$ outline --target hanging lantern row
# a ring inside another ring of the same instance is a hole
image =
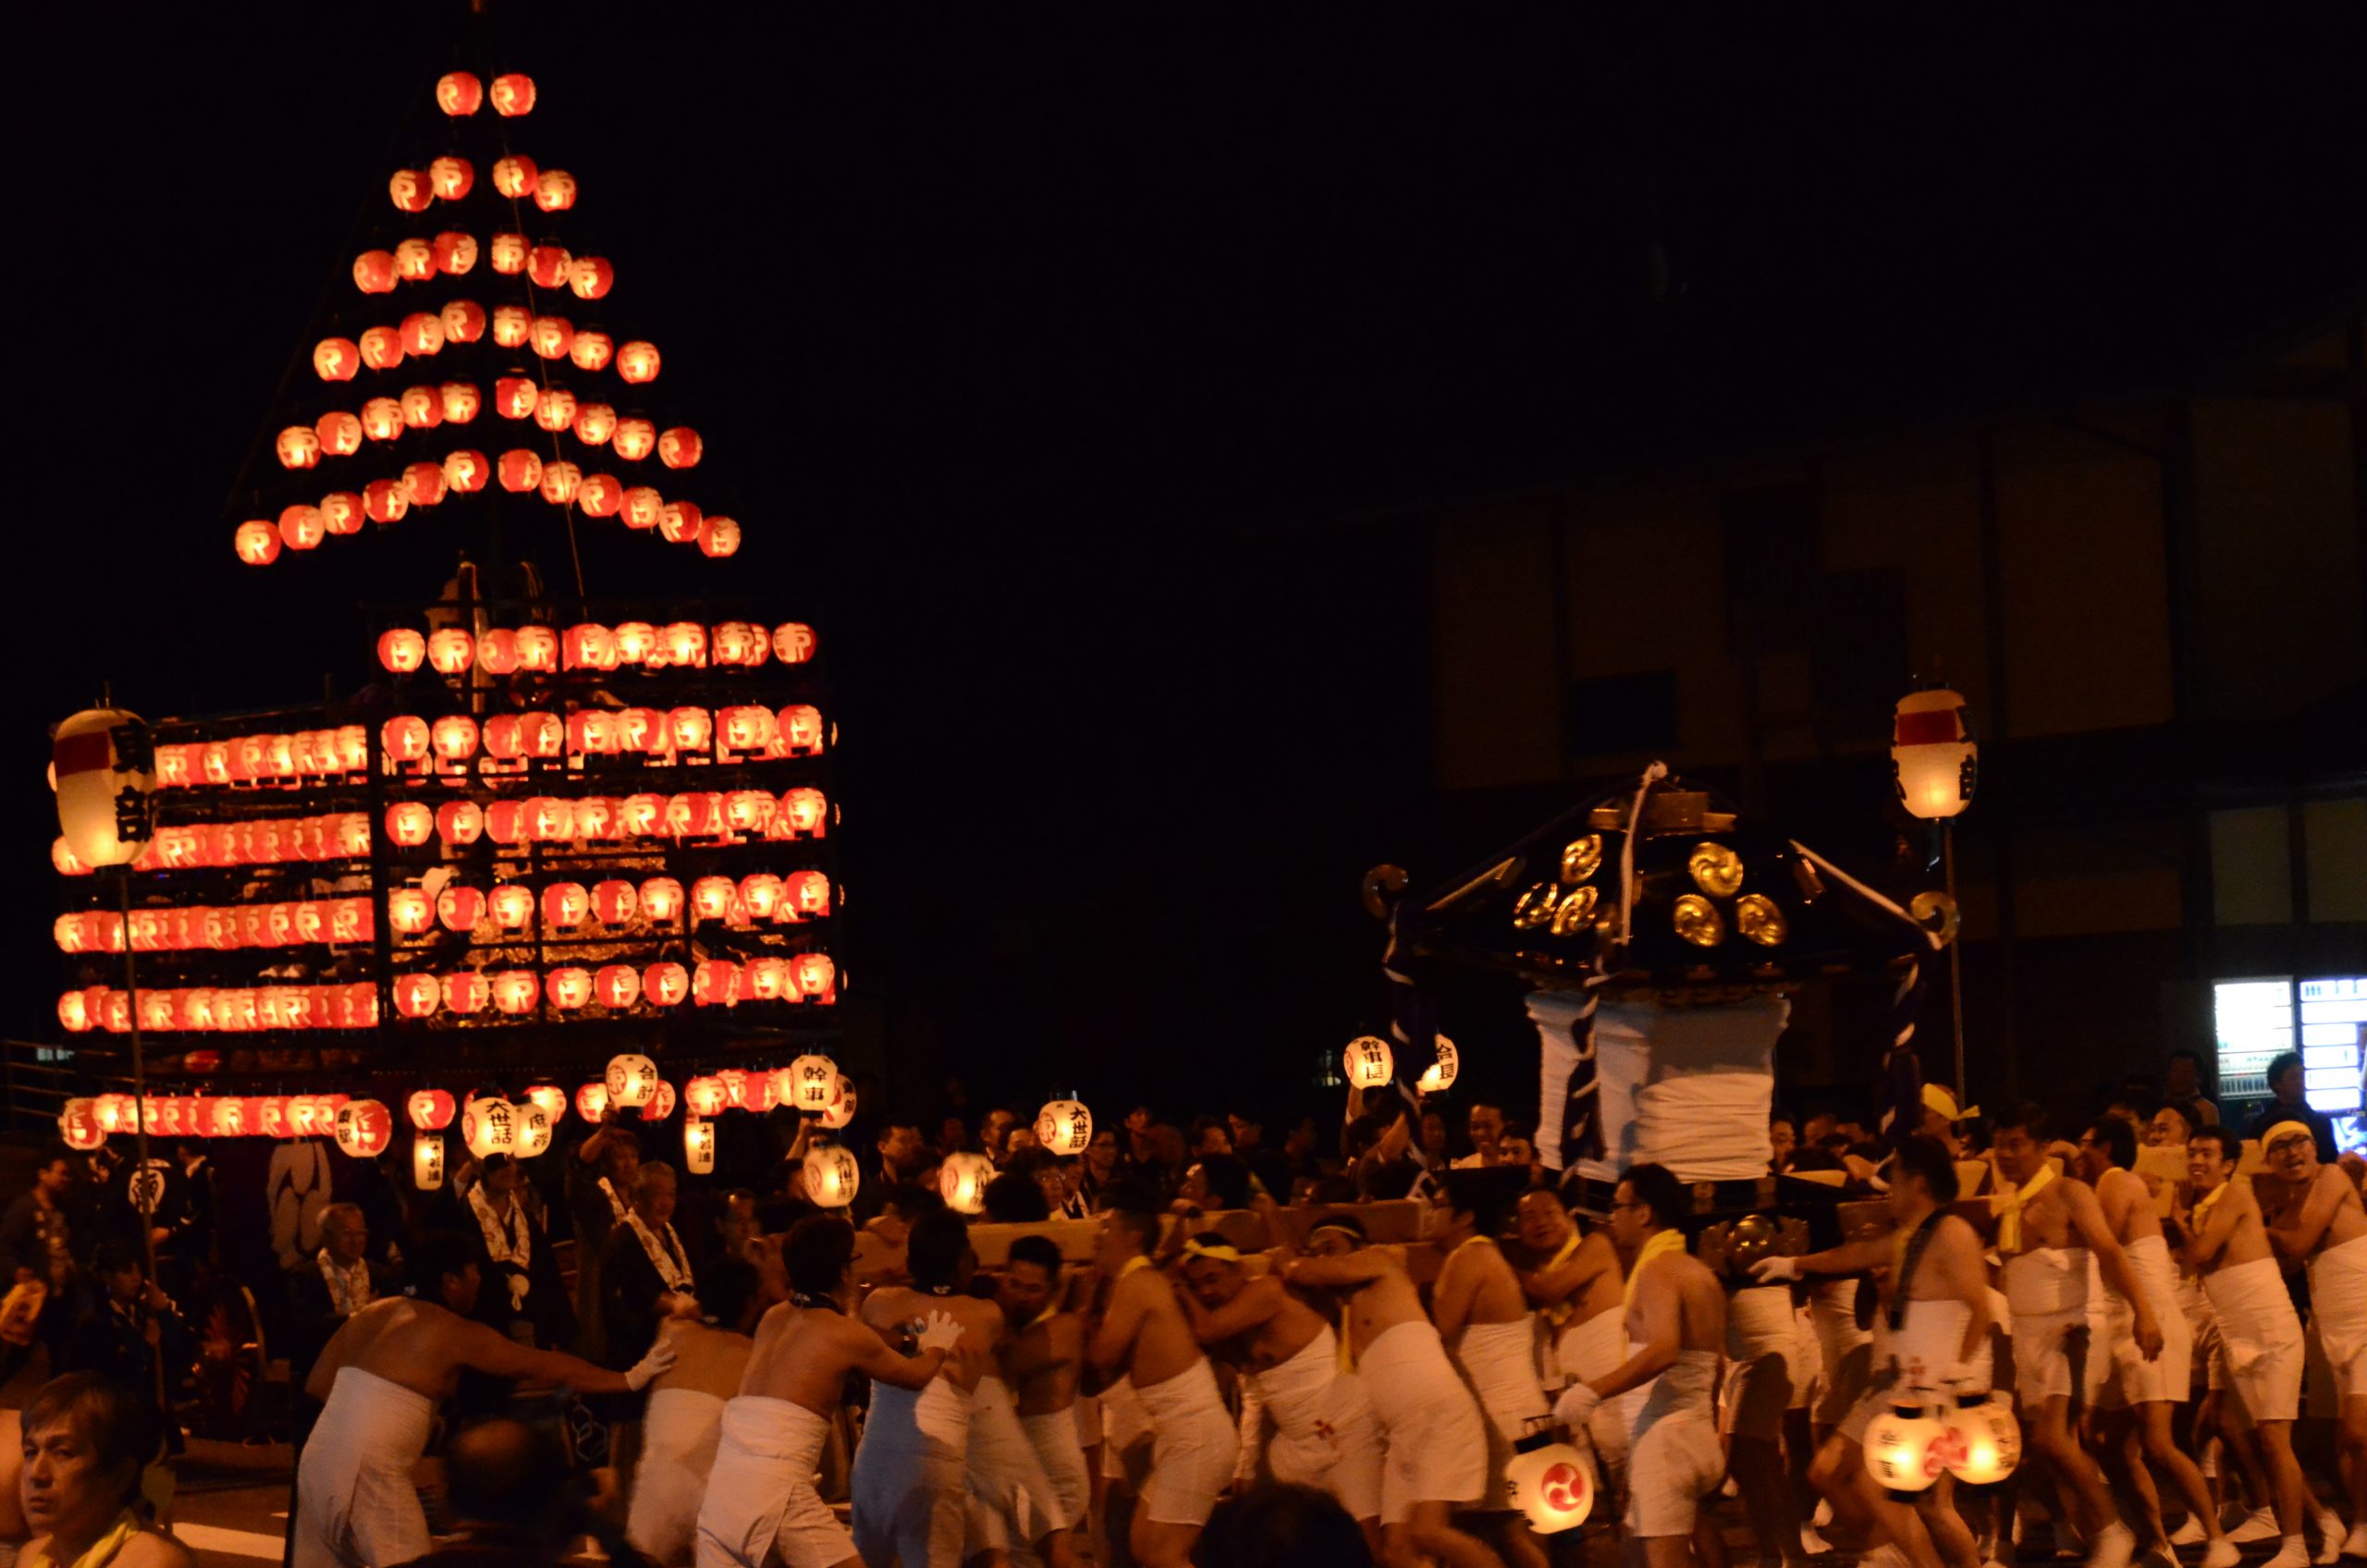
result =
[[[432,721],[409,714],[385,721],[380,733],[391,773],[460,774],[483,750],[483,771],[489,775],[522,772],[528,761],[633,754],[647,756],[658,766],[819,756],[836,733],[811,704],[790,704],[776,711],[759,704],[742,704],[717,710],[691,704],[668,710],[578,708],[561,721],[556,714],[540,710],[494,716],[482,723],[465,714],[446,715]]]
[[[827,796],[820,790],[803,786],[776,796],[765,790],[702,791],[672,795],[639,794],[628,797],[533,797],[521,801],[498,801],[482,808],[470,802],[453,802],[437,808],[417,802],[399,802],[386,809],[386,831],[394,846],[413,850],[437,840],[449,847],[464,848],[484,839],[497,844],[605,842],[695,839],[729,845],[758,837],[777,842],[826,838],[831,814]]]
[[[673,876],[650,877],[638,884],[612,877],[590,886],[572,881],[550,882],[540,893],[521,884],[499,884],[487,890],[459,883],[447,884],[432,897],[423,888],[399,887],[386,893],[388,929],[399,936],[422,936],[437,927],[463,935],[481,929],[521,934],[533,927],[538,909],[542,929],[548,934],[589,927],[681,930],[686,911],[697,921],[749,926],[761,920],[795,925],[829,916],[833,905],[830,880],[820,871],[803,870],[781,876],[763,872],[738,878],[712,876],[696,879],[688,891]]]
[[[536,453],[521,447],[503,453],[497,468],[479,450],[448,453],[442,462],[421,461],[409,465],[400,475],[372,480],[359,494],[361,516],[385,525],[401,521],[414,506],[437,507],[449,494],[471,495],[484,491],[495,476],[511,493],[536,492],[550,505],[575,508],[590,518],[617,518],[630,530],[650,530],[669,543],[694,545],[712,558],[736,555],[742,538],[739,523],[727,516],[709,516],[693,501],[667,501],[653,486],[626,486],[609,474],[584,475],[571,461],[545,462]],[[302,552],[315,549],[330,534],[350,535],[362,531],[351,504],[356,493],[337,491],[317,507],[299,503],[284,508],[276,523],[262,519],[244,521],[234,530],[233,550],[246,565],[265,566],[278,560],[283,546]],[[298,425],[289,429],[311,439],[312,432]]]
[[[398,285],[468,276],[483,256],[495,276],[525,277],[539,288],[555,291],[563,287],[583,301],[597,301],[612,291],[616,276],[613,262],[597,255],[576,255],[554,241],[531,242],[522,233],[497,232],[482,245],[475,235],[460,230],[444,230],[430,238],[412,235],[389,249],[375,248],[358,253],[350,270],[358,290],[368,295],[395,293]],[[431,166],[428,180],[474,178],[464,160],[454,159],[442,171]],[[357,364],[349,358],[341,366],[325,365],[316,351],[315,367],[325,380],[349,380]],[[477,334],[470,333],[458,340],[473,342]],[[482,324],[483,310],[472,305]],[[330,338],[324,345],[346,340]]]
[[[448,116],[460,118],[476,114],[487,96],[478,78],[470,72],[460,71],[444,74],[435,84],[435,96],[439,108]],[[496,113],[506,117],[522,116],[532,111],[535,102],[535,86],[530,76],[514,72],[494,77],[491,98]]]
[[[472,423],[486,405],[477,383],[459,380],[411,386],[398,396],[384,395],[365,400],[358,411],[330,409],[310,425],[285,426],[274,448],[284,468],[300,470],[318,466],[320,459],[351,456],[362,450],[364,442],[391,443],[414,431]],[[533,422],[552,435],[570,434],[585,447],[607,447],[627,462],[640,462],[654,455],[670,471],[695,467],[704,459],[704,437],[688,426],[658,430],[651,420],[637,414],[619,415],[610,403],[580,401],[564,387],[545,388],[524,376],[497,378],[492,405],[499,418]],[[522,473],[513,473],[505,484],[515,492],[529,488]]]
[[[515,1017],[536,1012],[546,1004],[561,1014],[596,1008],[608,1014],[626,1011],[644,1002],[661,1010],[681,1006],[737,1008],[742,1002],[836,1005],[840,975],[828,955],[808,952],[792,958],[760,958],[743,963],[708,959],[688,968],[672,961],[659,961],[640,969],[623,962],[590,967],[561,965],[546,970],[457,971],[439,975],[422,973],[400,975],[391,986],[396,1014],[416,1022],[446,1013],[464,1017],[489,1012]]]
[[[132,951],[236,950],[242,949],[274,949],[321,943],[339,945],[374,941],[375,923],[372,900],[362,896],[329,900],[134,910],[129,921]],[[68,954],[123,952],[126,923],[124,915],[106,910],[63,913],[54,923],[54,937],[60,950]]]
[[[449,343],[468,346],[486,337],[504,349],[529,349],[545,361],[566,361],[588,374],[614,368],[621,382],[637,386],[655,381],[662,369],[662,355],[653,343],[636,338],[619,346],[607,331],[592,326],[580,327],[568,317],[505,302],[487,310],[472,300],[454,300],[434,312],[415,312],[393,325],[372,325],[353,338],[336,336],[317,341],[313,354],[314,370],[323,381],[347,382],[359,371],[392,372],[407,361],[434,358]],[[288,461],[283,451],[282,463],[293,467],[312,465]]]
[[[391,1136],[392,1122],[385,1106],[374,1100],[352,1100],[346,1095],[249,1096],[147,1096],[142,1101],[129,1095],[111,1094],[66,1100],[57,1120],[62,1139],[77,1150],[97,1148],[108,1135],[138,1133],[144,1103],[146,1130],[151,1136],[203,1137],[264,1136],[285,1138],[342,1136],[340,1121],[350,1123],[359,1146]],[[375,1108],[375,1113],[361,1109],[347,1118],[347,1108]]]
[[[474,635],[462,627],[445,627],[426,634],[406,627],[382,632],[375,650],[381,666],[394,674],[414,673],[424,667],[445,676],[460,676],[474,668],[492,675],[547,674],[582,669],[606,673],[624,668],[759,668],[774,657],[786,664],[804,664],[814,657],[817,643],[812,627],[790,621],[768,631],[763,623],[726,621],[710,628],[697,621],[679,621],[661,626],[632,620],[613,627],[582,622],[561,631],[542,625],[491,629]]]
[[[450,202],[464,200],[474,188],[475,171],[467,159],[450,153],[435,158],[425,169],[397,168],[388,179],[388,197],[397,210],[412,214],[423,213],[436,201]],[[557,168],[538,168],[532,158],[515,153],[497,158],[491,168],[490,181],[497,194],[512,201],[530,200],[546,214],[572,209],[579,193],[578,182],[570,172]]]
[[[367,729],[351,724],[334,729],[259,733],[208,742],[166,743],[155,747],[156,782],[160,789],[293,783],[308,778],[325,779],[365,772],[370,763]]]
[[[135,871],[166,871],[361,859],[369,856],[372,839],[366,813],[339,813],[327,815],[239,822],[159,826],[140,855],[130,863]],[[91,869],[73,856],[62,839],[53,842],[52,864],[62,876],[88,875]]]
[[[376,1028],[379,1020],[377,986],[362,982],[324,986],[276,986],[248,988],[142,988],[138,992],[140,1028],[151,1032],[237,1033],[317,1030],[363,1030]],[[131,1025],[130,993],[100,986],[63,993],[56,1007],[60,1023],[69,1032],[129,1033]]]

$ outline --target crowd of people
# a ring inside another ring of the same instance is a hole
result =
[[[280,1312],[300,1402],[290,1559],[303,1568],[423,1562],[462,1549],[550,1562],[588,1531],[618,1560],[702,1565],[1420,1562],[1544,1568],[1559,1550],[1515,1509],[1506,1473],[1517,1447],[1564,1438],[1580,1450],[1599,1497],[1593,1517],[1654,1568],[1725,1562],[1711,1505],[1731,1490],[1770,1568],[1841,1550],[1898,1568],[1972,1568],[2072,1550],[2101,1568],[2200,1549],[2202,1568],[2228,1568],[2252,1541],[2280,1568],[2367,1554],[2367,1173],[2279,1072],[2276,1100],[2253,1122],[2258,1170],[2183,1060],[2159,1084],[2126,1084],[2068,1140],[2027,1106],[1983,1118],[1932,1087],[1912,1136],[1829,1115],[1770,1120],[1770,1176],[1786,1211],[1810,1215],[1811,1248],[1704,1261],[1694,1189],[1657,1164],[1626,1169],[1590,1219],[1499,1106],[1352,1096],[1343,1126],[1303,1119],[1274,1138],[1243,1113],[1169,1126],[1138,1106],[1076,1156],[1053,1155],[1014,1112],[867,1127],[854,1204],[826,1208],[803,1190],[809,1124],[785,1115],[733,1180],[686,1182],[644,1146],[646,1128],[612,1115],[544,1161],[470,1160],[433,1194],[361,1181],[298,1213]],[[61,1565],[102,1545],[178,1562],[152,1524],[166,1503],[180,1328],[131,1221],[62,1148],[0,1220],[0,1263],[47,1289],[8,1370],[43,1346],[57,1377],[25,1411],[24,1529]],[[1869,1478],[1862,1442],[1885,1407],[2011,1399],[2028,1456],[2008,1484],[1891,1492]],[[2312,1339],[2331,1373],[2345,1518],[2307,1486],[2293,1438]],[[185,1149],[182,1186],[148,1227],[165,1275],[212,1218],[202,1149]],[[957,1153],[992,1162],[976,1220],[947,1207],[937,1175]],[[1413,1247],[1374,1241],[1375,1205],[1411,1199]],[[1852,1198],[1888,1216],[1875,1237],[1842,1230]],[[450,1485],[423,1498],[415,1474],[439,1448]],[[984,1268],[972,1223],[999,1227]],[[53,1448],[84,1461],[65,1484]]]

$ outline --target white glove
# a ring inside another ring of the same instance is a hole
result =
[[[638,1392],[657,1378],[672,1368],[677,1359],[677,1351],[671,1343],[660,1341],[624,1375],[629,1390]]]
[[[933,1311],[922,1322],[916,1333],[917,1341],[924,1350],[933,1349],[950,1352],[960,1341],[963,1331],[960,1322],[950,1314],[940,1311]]]
[[[1762,1285],[1775,1284],[1797,1280],[1800,1277],[1797,1260],[1791,1257],[1779,1256],[1760,1259],[1751,1265],[1749,1270],[1754,1280]]]
[[[1581,1381],[1573,1384],[1559,1396],[1553,1407],[1553,1415],[1564,1426],[1573,1430],[1583,1429],[1601,1402],[1601,1395],[1588,1383]]]

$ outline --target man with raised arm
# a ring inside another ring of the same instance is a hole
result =
[[[1358,1522],[1376,1558],[1380,1555],[1381,1444],[1374,1415],[1358,1376],[1343,1369],[1340,1342],[1330,1322],[1276,1274],[1249,1275],[1237,1250],[1220,1235],[1210,1233],[1184,1243],[1181,1299],[1198,1341],[1241,1371],[1245,1388],[1275,1425],[1266,1455],[1274,1480],[1328,1491]]]
[[[1874,1271],[1881,1282],[1870,1383],[1819,1453],[1811,1476],[1844,1517],[1861,1524],[1870,1519],[1918,1568],[1970,1568],[1980,1561],[1973,1537],[1956,1513],[1945,1482],[1921,1493],[1913,1508],[1893,1501],[1866,1476],[1862,1440],[1874,1415],[1894,1401],[1933,1403],[1946,1396],[1986,1393],[1991,1385],[1990,1305],[1980,1239],[1970,1225],[1946,1211],[1959,1191],[1952,1155],[1938,1140],[1919,1134],[1908,1139],[1892,1161],[1886,1205],[1895,1226],[1892,1232],[1798,1257],[1772,1257],[1752,1265],[1752,1275],[1763,1284]]]
[[[1581,1235],[1558,1192],[1539,1188],[1522,1194],[1516,1208],[1520,1237],[1532,1255],[1543,1260],[1535,1270],[1521,1277],[1525,1294],[1537,1310],[1546,1337],[1544,1390],[1551,1398],[1570,1382],[1607,1376],[1627,1358],[1622,1318],[1624,1276],[1615,1249],[1603,1230]],[[1598,1460],[1607,1469],[1625,1469],[1627,1429],[1613,1407],[1600,1407],[1586,1427]],[[1607,1475],[1597,1481],[1612,1485]]]
[[[1392,1562],[1425,1554],[1457,1568],[1502,1568],[1502,1559],[1483,1542],[1455,1527],[1453,1514],[1476,1505],[1488,1490],[1487,1427],[1477,1402],[1457,1376],[1413,1282],[1391,1252],[1367,1246],[1363,1226],[1351,1215],[1334,1212],[1317,1216],[1306,1233],[1306,1255],[1285,1264],[1283,1280],[1294,1289],[1329,1291],[1347,1339],[1347,1366],[1355,1369],[1381,1429],[1384,1458],[1381,1496],[1382,1537]]]
[[[1087,1340],[1086,1357],[1106,1378],[1124,1376],[1150,1429],[1151,1455],[1127,1536],[1133,1555],[1144,1568],[1188,1568],[1194,1547],[1220,1494],[1232,1479],[1238,1451],[1238,1433],[1218,1390],[1214,1376],[1169,1281],[1153,1268],[1149,1255],[1160,1237],[1160,1217],[1139,1194],[1127,1194],[1103,1215],[1096,1262],[1110,1281],[1106,1304]]]
[[[2136,1133],[2123,1119],[2108,1116],[2093,1121],[2079,1140],[2079,1173],[2090,1183],[2161,1328],[2164,1342],[2160,1354],[2149,1361],[2135,1349],[2132,1305],[2116,1292],[2108,1290],[2099,1354],[2108,1354],[2116,1401],[2106,1401],[2107,1426],[2125,1428],[2116,1435],[2128,1489],[2142,1509],[2153,1539],[2166,1542],[2153,1471],[2158,1470],[2176,1486],[2208,1543],[2203,1568],[2232,1568],[2241,1554],[2221,1526],[2201,1471],[2176,1440],[2172,1415],[2192,1392],[2192,1332],[2177,1294],[2177,1274],[2151,1194],[2132,1169],[2136,1159]]]
[[[1499,1166],[1447,1171],[1433,1205],[1441,1219],[1432,1235],[1446,1256],[1432,1292],[1432,1316],[1442,1341],[1478,1395],[1489,1426],[1490,1485],[1483,1508],[1495,1516],[1507,1554],[1525,1568],[1545,1568],[1545,1551],[1513,1508],[1503,1476],[1517,1443],[1528,1435],[1530,1424],[1551,1415],[1539,1383],[1536,1325],[1516,1275],[1494,1239],[1508,1224],[1514,1205],[1526,1186],[1527,1171]]]
[[[1059,1246],[1045,1235],[1024,1235],[1012,1241],[998,1298],[1009,1329],[1001,1350],[1002,1375],[1012,1390],[1021,1423],[1073,1531],[1085,1530],[1090,1513],[1091,1474],[1080,1439],[1074,1408],[1084,1351],[1084,1321],[1063,1303],[1063,1265]]]
[[[2183,1246],[2188,1262],[2200,1273],[2223,1339],[2232,1392],[2242,1400],[2268,1471],[2282,1542],[2268,1568],[2305,1568],[2310,1562],[2303,1536],[2307,1491],[2290,1443],[2304,1366],[2303,1332],[2268,1240],[2250,1182],[2234,1179],[2242,1144],[2222,1126],[2198,1130],[2188,1143],[2189,1183],[2175,1202],[2165,1233]]]
[[[975,1263],[963,1217],[939,1208],[915,1221],[907,1239],[907,1268],[912,1285],[876,1288],[862,1304],[860,1319],[890,1345],[902,1343],[914,1324],[943,1314],[961,1329],[957,1354],[938,1377],[909,1382],[876,1378],[870,1410],[850,1477],[854,1540],[865,1562],[878,1568],[936,1568],[963,1561],[967,1516],[967,1465],[974,1391],[1005,1330],[1002,1315],[993,1304],[959,1293]]]
[[[2017,1399],[2023,1415],[2029,1449],[2045,1464],[2091,1543],[2089,1568],[2129,1568],[2135,1535],[2118,1516],[2101,1469],[2079,1441],[2072,1410],[2075,1395],[2083,1404],[2101,1385],[2109,1358],[2106,1347],[2091,1343],[2088,1318],[2091,1256],[2103,1285],[2129,1303],[2136,1352],[2149,1363],[2162,1354],[2163,1328],[2090,1187],[2060,1173],[2046,1147],[2044,1112],[2026,1103],[1996,1117],[1992,1149],[2001,1191],[1989,1201],[1996,1221],[1995,1246],[2004,1265],[2003,1288],[2011,1310]]]
[[[411,1475],[425,1446],[437,1404],[451,1394],[463,1367],[502,1378],[539,1379],[587,1393],[638,1391],[672,1364],[671,1349],[657,1346],[627,1372],[609,1371],[563,1353],[526,1347],[472,1318],[481,1280],[470,1241],[436,1233],[411,1249],[411,1294],[376,1301],[352,1315],[330,1340],[313,1366],[305,1392],[324,1404],[300,1458],[292,1529],[292,1568],[379,1568],[425,1556],[432,1545]]]
[[[2312,1311],[2336,1385],[2338,1448],[2348,1486],[2352,1521],[2340,1555],[2367,1558],[2367,1217],[2358,1190],[2339,1166],[2320,1160],[2313,1129],[2296,1121],[2269,1126],[2263,1141],[2267,1173],[2285,1183],[2288,1194],[2267,1235],[2280,1258],[2306,1262]]]
[[[701,1568],[862,1568],[854,1541],[816,1495],[813,1477],[848,1375],[860,1372],[873,1379],[875,1409],[882,1392],[932,1386],[963,1360],[963,1326],[943,1309],[921,1313],[915,1336],[919,1352],[909,1359],[891,1348],[882,1334],[847,1316],[853,1298],[853,1231],[844,1219],[833,1215],[809,1217],[791,1230],[782,1249],[791,1298],[764,1315],[736,1393],[723,1408],[720,1445],[697,1518],[696,1562]],[[959,1556],[960,1479],[953,1484],[955,1527],[950,1563]],[[909,1560],[885,1555],[867,1559],[878,1564]]]

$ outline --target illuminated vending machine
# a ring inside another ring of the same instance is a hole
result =
[[[2214,986],[2217,1084],[2227,1121],[2239,1126],[2270,1100],[2267,1068],[2278,1055],[2295,1051],[2302,1060],[2306,1103],[2332,1118],[2338,1146],[2346,1150],[2367,1148],[2367,1119],[2362,1119],[2362,1091],[2367,1089],[2367,976],[2331,976],[2298,980],[2283,977],[2220,981]]]

